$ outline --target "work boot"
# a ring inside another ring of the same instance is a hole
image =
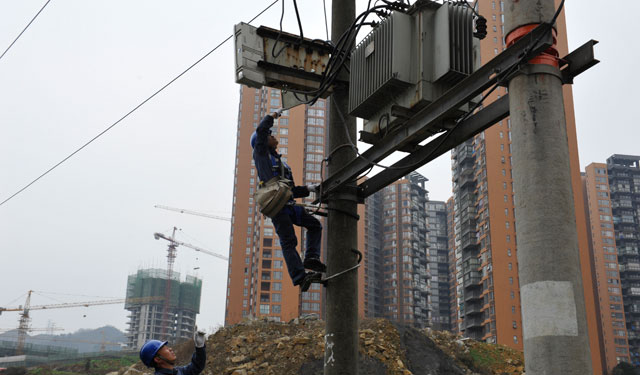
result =
[[[303,265],[305,269],[309,269],[313,271],[322,273],[326,273],[327,268],[325,264],[324,264],[317,258],[305,258]]]
[[[300,284],[301,290],[302,292],[306,292],[310,287],[312,283],[321,283],[322,279],[322,274],[317,272],[308,272]]]

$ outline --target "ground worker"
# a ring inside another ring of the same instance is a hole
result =
[[[319,282],[322,277],[321,273],[326,272],[326,267],[320,260],[320,251],[322,227],[319,221],[311,215],[302,207],[296,206],[293,198],[300,198],[309,196],[311,191],[317,191],[319,185],[295,186],[292,173],[290,168],[277,152],[278,140],[270,133],[274,120],[280,116],[281,110],[264,117],[250,139],[253,150],[253,158],[261,185],[275,177],[290,181],[292,197],[279,212],[270,217],[277,233],[290,277],[294,285],[300,285],[302,292],[307,291],[313,282]],[[305,258],[303,263],[296,247],[298,242],[293,226],[294,224],[307,229],[307,236]],[[315,272],[305,272],[306,268]]]
[[[187,375],[197,375],[204,369],[206,361],[206,354],[205,347],[206,337],[205,333],[196,329],[194,333],[195,352],[192,356],[190,365],[176,367],[175,362],[177,358],[172,348],[167,345],[168,341],[151,340],[147,341],[142,347],[140,351],[140,360],[148,367],[153,367],[156,374]]]

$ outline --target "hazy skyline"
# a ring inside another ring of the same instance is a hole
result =
[[[239,87],[234,82],[233,42],[229,42],[104,136],[0,209],[2,252],[0,306],[23,304],[27,289],[57,293],[33,297],[32,305],[124,297],[127,276],[140,268],[166,266],[166,242],[153,240],[153,232],[168,232],[174,225],[182,229],[178,239],[223,254],[228,255],[229,222],[154,209],[158,204],[229,216],[231,212]],[[53,0],[0,63],[0,202],[99,133],[231,34],[235,23],[249,20],[273,1],[226,2],[224,10],[211,2],[107,1]],[[624,13],[595,1],[569,0],[565,3],[570,50],[591,39],[599,40],[595,56],[603,62],[578,77],[573,88],[581,166],[606,160],[613,153],[638,154],[637,131],[633,128],[634,88],[639,80],[632,67],[639,52],[625,39],[640,8],[638,1],[625,3]],[[203,279],[202,308],[197,323],[206,329],[223,323],[227,270],[225,261],[184,248],[178,248],[177,272],[196,274]],[[120,304],[85,308],[32,311],[32,327],[44,328],[50,320],[68,332],[111,324],[124,331],[127,313]],[[0,1],[0,50],[8,46],[46,1]],[[428,177],[427,187],[433,200],[447,200],[451,195],[450,158],[447,154],[418,171]],[[326,38],[322,1],[299,3],[305,36]],[[282,7],[278,2],[253,24],[277,28]],[[285,7],[284,30],[297,34],[298,30],[291,1]],[[17,328],[18,313],[0,314],[0,328]],[[358,1],[358,13],[365,9],[366,1]],[[332,2],[327,1],[328,17]]]

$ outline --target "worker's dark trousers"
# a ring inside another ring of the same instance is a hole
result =
[[[296,249],[298,242],[293,225],[301,226],[307,229],[307,240],[305,258],[320,258],[320,250],[322,226],[316,218],[306,212],[302,207],[288,205],[271,219],[273,223],[279,238],[287,268],[294,285],[300,284],[306,274],[299,254]]]

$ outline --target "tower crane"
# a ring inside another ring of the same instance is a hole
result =
[[[30,313],[31,310],[42,310],[62,308],[85,307],[100,305],[118,304],[127,302],[128,303],[147,303],[159,299],[159,297],[131,298],[125,299],[116,299],[92,301],[52,304],[31,306],[31,296],[34,291],[30,289],[27,294],[27,297],[24,305],[19,307],[0,307],[0,315],[3,312],[23,311],[20,315],[18,331],[18,338],[16,352],[17,355],[22,354],[26,340],[27,332],[33,330],[28,326],[31,320]]]
[[[218,254],[202,248],[198,247],[194,245],[175,240],[173,237],[168,237],[161,233],[154,233],[155,240],[159,240],[161,238],[166,240],[173,244],[187,247],[199,252],[201,252],[218,258],[224,260],[228,261],[228,257]]]
[[[215,219],[227,221],[231,222],[231,218],[203,213],[191,210],[176,208],[166,206],[162,205],[156,205],[153,207],[158,208],[187,214],[205,217]]]
[[[171,237],[169,237],[161,233],[154,233],[154,237],[156,240],[163,239],[169,241],[167,260],[167,280],[165,290],[165,299],[163,307],[162,330],[162,334],[166,339],[166,333],[168,318],[168,312],[171,293],[171,278],[177,250],[176,251],[178,245],[187,247],[200,252],[228,261],[227,257],[221,255],[193,245],[176,240],[175,237],[176,227],[174,227]]]

